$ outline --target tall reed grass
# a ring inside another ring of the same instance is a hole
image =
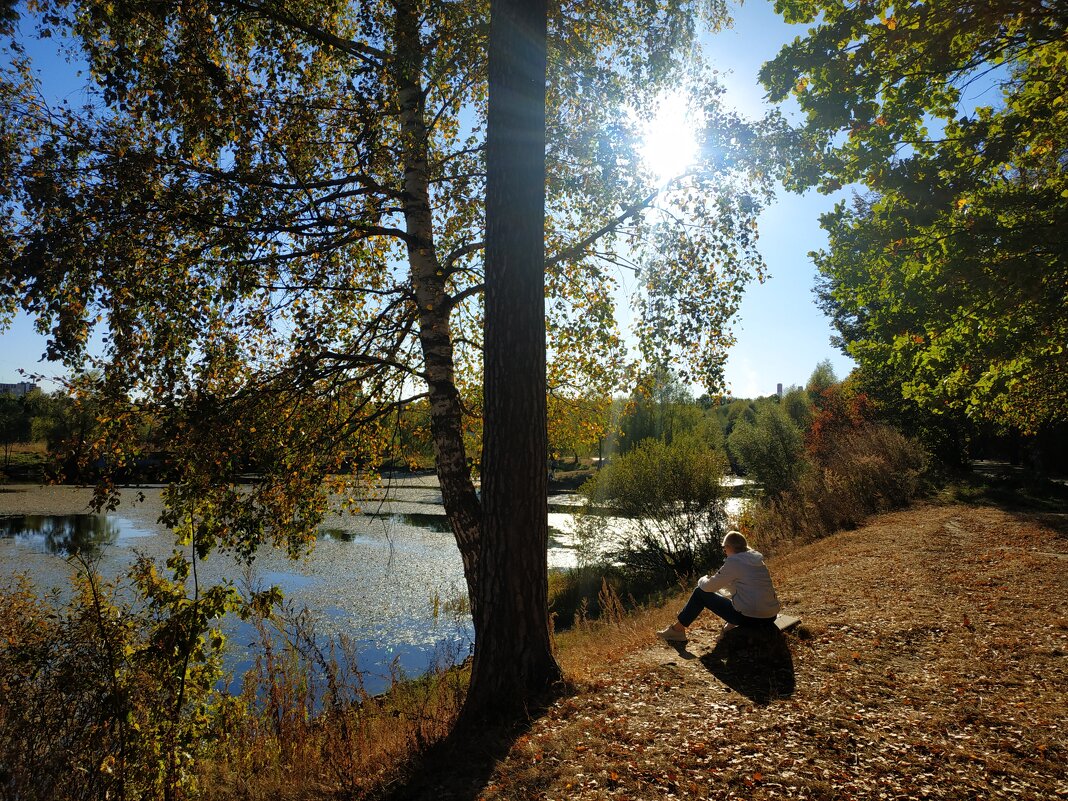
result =
[[[308,613],[282,612],[271,619],[257,619],[256,659],[244,676],[241,692],[220,705],[214,739],[208,758],[202,762],[200,779],[206,798],[230,801],[301,801],[326,797],[356,799],[376,797],[385,788],[403,777],[418,755],[449,734],[464,701],[468,677],[466,666],[453,666],[458,654],[443,654],[424,676],[411,679],[393,662],[389,689],[373,696],[366,689],[355,642],[346,637],[321,637]]]

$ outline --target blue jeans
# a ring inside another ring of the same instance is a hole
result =
[[[716,593],[712,593],[696,588],[683,609],[678,615],[678,622],[685,627],[691,625],[701,612],[707,608],[727,622],[740,626],[752,626],[773,624],[776,617],[766,618],[755,618],[744,615],[735,609],[730,599]]]

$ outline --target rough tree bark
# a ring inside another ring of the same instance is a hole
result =
[[[489,718],[506,721],[520,715],[561,676],[552,652],[547,611],[547,464],[545,303],[544,296],[545,97],[547,5],[544,0],[495,0],[491,5],[487,139],[486,253],[484,365],[483,520],[475,612],[476,645],[464,721]]]

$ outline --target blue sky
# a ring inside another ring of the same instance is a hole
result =
[[[804,385],[817,363],[829,358],[839,378],[844,378],[856,365],[829,343],[833,333],[828,320],[816,306],[812,292],[816,271],[807,254],[826,246],[827,238],[819,226],[819,216],[832,208],[841,195],[826,196],[813,192],[800,196],[780,190],[777,202],[763,213],[759,221],[760,247],[771,276],[763,285],[752,284],[747,290],[735,324],[738,343],[730,353],[725,373],[733,394],[741,398],[774,393],[777,383]],[[751,0],[733,8],[734,27],[709,38],[705,48],[709,58],[724,74],[728,102],[749,116],[759,116],[766,108],[757,75],[761,65],[776,55],[781,46],[804,34],[808,26],[784,24],[768,0]]]
[[[774,393],[777,383],[803,385],[817,363],[828,358],[841,379],[853,368],[853,363],[830,344],[831,326],[813,302],[812,288],[816,274],[807,253],[825,246],[826,238],[818,223],[819,214],[830,209],[836,199],[812,193],[802,196],[780,192],[778,201],[760,217],[760,247],[771,276],[763,285],[754,284],[748,288],[735,324],[737,343],[728,356],[726,375],[731,393],[740,398]],[[733,8],[734,27],[708,38],[706,46],[708,57],[723,74],[728,100],[748,116],[759,116],[764,112],[763,91],[756,77],[761,64],[775,55],[782,44],[805,32],[805,26],[790,26],[783,23],[767,0],[751,0]],[[32,322],[22,315],[0,335],[0,382],[20,381],[18,370],[49,375],[60,373],[59,367],[39,362],[45,341],[33,331]],[[45,389],[56,388],[46,382]]]

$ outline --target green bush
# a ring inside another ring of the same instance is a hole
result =
[[[24,577],[0,591],[0,797],[26,799],[186,798],[194,791],[194,765],[212,726],[216,684],[221,677],[222,636],[210,626],[232,605],[230,591],[216,587],[192,599],[186,595],[183,570],[174,559],[175,580],[161,577],[149,561],[142,559],[131,569],[134,589],[103,581],[88,562],[82,562],[71,599],[63,605],[54,598],[42,599]],[[132,590],[144,601],[135,605],[123,600]]]
[[[803,431],[808,429],[812,422],[813,417],[812,402],[805,390],[800,388],[791,388],[783,397],[781,401],[782,408],[799,428]]]
[[[676,438],[670,445],[648,439],[609,465],[579,489],[587,504],[578,524],[587,551],[597,550],[610,562],[618,565],[628,580],[663,584],[689,580],[722,555],[720,541],[726,528],[724,501],[726,494],[722,481],[728,465],[724,456],[695,437]],[[613,522],[608,516],[624,519]]]
[[[772,497],[779,495],[794,485],[805,470],[804,443],[801,431],[787,412],[777,403],[765,402],[758,406],[754,421],[741,420],[734,428],[728,440],[728,447],[735,458],[753,480],[761,484],[766,495]]]

